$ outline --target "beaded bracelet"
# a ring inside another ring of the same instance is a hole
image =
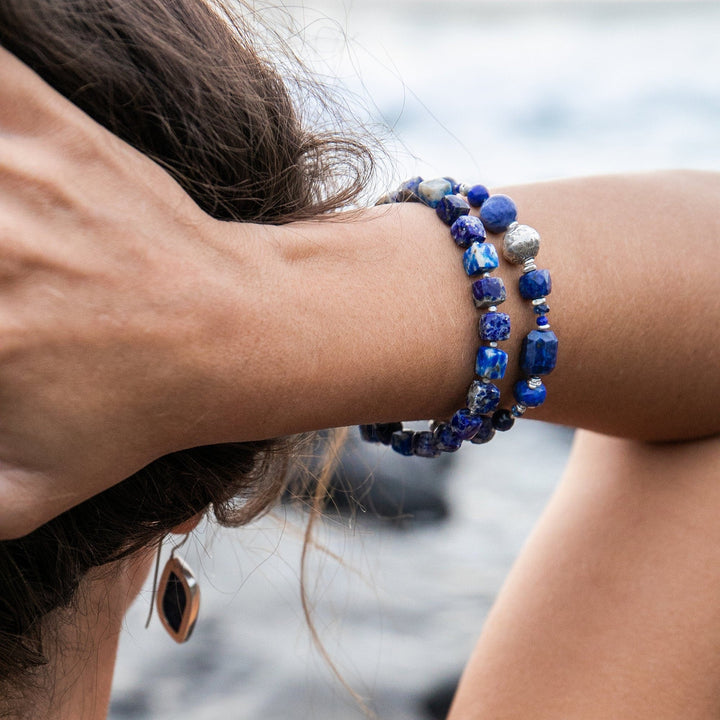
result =
[[[533,261],[539,248],[539,234],[530,227],[516,223],[517,211],[513,200],[503,195],[490,196],[485,186],[458,184],[450,177],[427,181],[417,176],[402,184],[399,189],[380,198],[376,204],[400,202],[420,202],[435,209],[441,220],[448,225],[455,243],[464,250],[463,265],[469,277],[481,276],[471,284],[475,306],[487,311],[480,316],[479,331],[481,339],[487,343],[478,349],[475,371],[479,379],[473,381],[468,391],[467,406],[457,411],[448,423],[432,421],[428,431],[405,430],[401,422],[360,425],[362,439],[389,445],[400,454],[435,458],[443,452],[455,452],[466,439],[475,444],[486,443],[494,437],[496,430],[507,431],[528,408],[539,406],[545,400],[546,390],[538,375],[549,373],[555,366],[557,339],[548,324],[546,296],[550,291],[550,277],[546,270],[538,271]],[[500,390],[490,380],[503,378],[509,357],[497,344],[509,338],[511,327],[509,315],[497,311],[497,306],[506,300],[506,291],[502,279],[490,275],[500,264],[494,245],[485,242],[486,228],[493,233],[505,232],[503,256],[511,263],[524,263],[524,273],[520,281],[520,294],[531,300],[538,315],[538,331],[533,331],[524,339],[521,354],[521,367],[529,377],[516,383],[513,390],[516,401],[511,410],[499,408]]]

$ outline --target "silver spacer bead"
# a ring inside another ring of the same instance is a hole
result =
[[[488,312],[497,312],[497,306],[493,305],[491,305],[488,309],[487,308]]]
[[[548,323],[543,325],[537,326],[537,329],[541,331],[546,331],[550,329],[550,324]]]
[[[528,387],[532,389],[536,389],[542,386],[542,379],[538,376],[531,376],[528,380]]]
[[[537,266],[534,261],[534,258],[529,258],[525,261],[523,269],[523,273],[527,273],[536,270]]]
[[[493,341],[489,342],[489,347],[493,348],[497,348],[498,347],[498,343],[496,341]]]
[[[509,227],[504,236],[503,245],[503,255],[505,259],[514,264],[522,264],[527,260],[535,257],[538,253],[540,245],[540,235],[535,229],[529,226],[513,223]]]
[[[521,403],[516,403],[511,410],[511,414],[515,417],[521,417],[527,410],[527,406]]]
[[[463,196],[467,196],[468,193],[472,186],[466,183],[461,183],[458,189],[458,193]]]
[[[544,297],[540,297],[542,298],[533,299],[532,301],[532,305],[534,306],[538,306],[547,303],[547,299]]]
[[[429,431],[434,433],[439,426],[441,425],[441,421],[434,420],[430,420],[428,424],[429,430]]]

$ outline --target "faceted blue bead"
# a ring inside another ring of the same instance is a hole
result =
[[[423,177],[417,176],[407,180],[402,183],[398,189],[398,191],[409,191],[415,194],[417,194],[418,187],[421,182],[423,182]]]
[[[491,312],[481,315],[479,323],[479,332],[481,338],[490,342],[497,342],[506,340],[510,337],[511,327],[509,314],[497,312]]]
[[[483,414],[491,412],[498,406],[500,398],[500,389],[492,383],[475,380],[470,386],[467,397],[467,408],[474,414]]]
[[[492,423],[494,428],[499,431],[504,432],[509,430],[513,427],[515,420],[512,414],[509,410],[503,408],[496,411],[492,416]]]
[[[437,447],[433,433],[428,431],[415,432],[412,443],[412,454],[421,457],[432,458],[440,456],[440,449]]]
[[[485,201],[489,198],[489,191],[484,185],[475,185],[467,192],[467,199],[471,206],[477,208],[481,207]]]
[[[427,205],[433,208],[437,207],[444,196],[452,193],[452,183],[442,178],[437,179],[427,180],[420,183],[417,188],[417,193],[421,200]]]
[[[446,180],[451,183],[452,188],[452,192],[453,194],[457,194],[459,189],[459,184],[453,177],[447,176],[443,176],[443,179]]]
[[[468,275],[472,276],[491,271],[497,268],[499,263],[497,252],[492,244],[475,242],[466,250],[463,256],[463,265]]]
[[[376,426],[373,424],[366,424],[358,426],[362,439],[367,442],[379,442],[376,431]]]
[[[446,225],[451,226],[458,218],[467,214],[470,208],[466,200],[460,195],[451,194],[443,197],[435,209],[438,216]]]
[[[550,373],[556,366],[558,342],[556,335],[550,330],[545,331],[533,330],[523,339],[520,362],[522,370],[529,375],[544,375]]]
[[[391,440],[391,446],[393,450],[403,455],[408,456],[413,455],[413,436],[416,434],[412,431],[403,430],[405,431],[397,431],[393,433]]]
[[[533,307],[534,313],[538,315],[542,315],[546,314],[550,312],[550,307],[546,304],[542,304]]]
[[[497,348],[489,347],[479,347],[476,359],[476,373],[479,377],[483,377],[489,379],[499,379],[503,378],[507,367],[508,357],[506,352]]]
[[[546,387],[542,383],[539,387],[533,388],[530,387],[527,380],[520,380],[513,386],[513,393],[516,401],[528,407],[538,407],[545,401],[547,392]]]
[[[475,435],[470,441],[474,444],[483,444],[489,442],[494,436],[496,432],[495,428],[493,426],[491,416],[481,416],[481,422]]]
[[[464,408],[455,412],[450,421],[450,425],[459,437],[464,440],[471,439],[476,434],[482,423],[482,416],[472,414],[469,409]]]
[[[539,326],[543,326],[547,324],[548,324],[548,318],[544,315],[540,315],[542,316],[538,316],[536,320],[536,324]]]
[[[483,242],[487,236],[483,225],[478,217],[465,214],[457,218],[451,227],[451,234],[457,245],[462,248],[467,248],[474,242]]]
[[[374,425],[374,434],[378,442],[379,442],[385,445],[390,445],[393,433],[402,430],[402,423],[395,422],[393,423],[379,423]]]
[[[503,282],[501,278],[487,276],[480,278],[472,283],[472,288],[473,296],[476,307],[481,308],[486,308],[500,304],[506,300],[506,290]]]
[[[536,299],[544,297],[550,294],[552,287],[551,279],[549,271],[544,269],[537,269],[521,275],[519,282],[519,289],[521,296],[525,299]]]
[[[436,447],[443,452],[454,452],[461,447],[463,440],[450,424],[445,423],[441,423],[436,429],[434,434]]]
[[[511,223],[515,221],[517,217],[517,209],[513,201],[508,197],[501,194],[490,196],[484,203],[480,210],[480,217],[487,230],[493,233],[499,233],[505,231]]]

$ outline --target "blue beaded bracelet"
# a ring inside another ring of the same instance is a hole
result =
[[[484,310],[479,322],[480,339],[488,344],[480,346],[476,358],[475,370],[477,377],[468,389],[467,406],[456,411],[449,422],[431,422],[429,431],[407,431],[400,422],[360,425],[363,440],[389,445],[400,454],[433,458],[444,452],[455,452],[466,439],[475,444],[487,443],[497,430],[504,431],[513,427],[515,417],[520,417],[528,408],[540,405],[545,400],[545,388],[539,377],[554,368],[558,340],[548,328],[546,295],[550,292],[549,272],[536,270],[534,259],[539,248],[539,235],[533,229],[516,223],[517,211],[513,200],[503,195],[491,196],[485,186],[458,184],[451,178],[428,180],[416,177],[405,182],[395,191],[385,195],[376,203],[420,202],[434,209],[442,221],[448,225],[455,243],[464,250],[463,264],[468,276],[473,277],[472,290],[475,306]],[[496,307],[507,299],[503,280],[490,274],[498,267],[499,261],[494,245],[485,242],[487,229],[494,233],[505,232],[503,256],[512,263],[524,263],[524,273],[520,282],[521,296],[531,299],[537,313],[539,307],[538,328],[525,338],[521,354],[521,366],[527,377],[514,385],[515,404],[510,411],[500,407],[500,389],[490,381],[503,378],[509,357],[497,344],[510,338],[511,318]],[[540,339],[532,333],[541,333]]]

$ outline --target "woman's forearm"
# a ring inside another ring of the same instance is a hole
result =
[[[535,720],[631,718],[635,720],[711,720],[720,714],[720,581],[717,570],[720,559],[720,526],[716,520],[719,501],[720,438],[712,438],[693,442],[653,445],[579,432],[562,482],[511,572],[485,624],[481,637],[468,665],[449,716],[450,720]]]
[[[462,406],[472,375],[478,340],[469,280],[447,229],[425,206],[409,204],[379,207],[330,220],[276,227],[228,226],[223,229],[225,245],[253,243],[253,267],[230,269],[226,284],[218,283],[215,306],[228,315],[223,335],[207,342],[217,350],[207,382],[221,381],[207,410],[211,432],[224,439],[247,439],[308,429],[373,421],[443,417]],[[667,172],[638,175],[580,179],[507,188],[519,207],[519,219],[539,229],[543,239],[537,265],[552,271],[551,322],[560,340],[558,367],[547,379],[548,401],[527,416],[627,437],[655,440],[699,437],[720,431],[720,298],[717,275],[720,259],[720,174],[694,172]],[[509,296],[502,309],[511,314],[510,364],[502,389],[507,398],[518,375],[517,362],[521,341],[535,319],[516,291],[518,268],[500,261]]]
[[[426,208],[416,205],[382,207],[320,221],[277,227],[222,223],[203,214],[163,170],[97,125],[10,54],[0,48],[3,103],[0,112],[0,538],[21,535],[169,452],[195,445],[266,438],[304,430],[372,421],[441,417],[462,406],[473,374],[477,317],[459,255],[446,227]],[[618,178],[601,178],[510,188],[523,221],[536,227],[544,237],[538,262],[552,271],[551,321],[561,341],[558,368],[548,379],[549,399],[532,417],[638,438],[669,439],[696,437],[718,432],[720,306],[717,291],[720,180],[711,173],[670,173]],[[504,309],[512,315],[511,365],[501,389],[508,398],[521,339],[535,318],[514,291],[518,268],[504,267],[509,297]]]

